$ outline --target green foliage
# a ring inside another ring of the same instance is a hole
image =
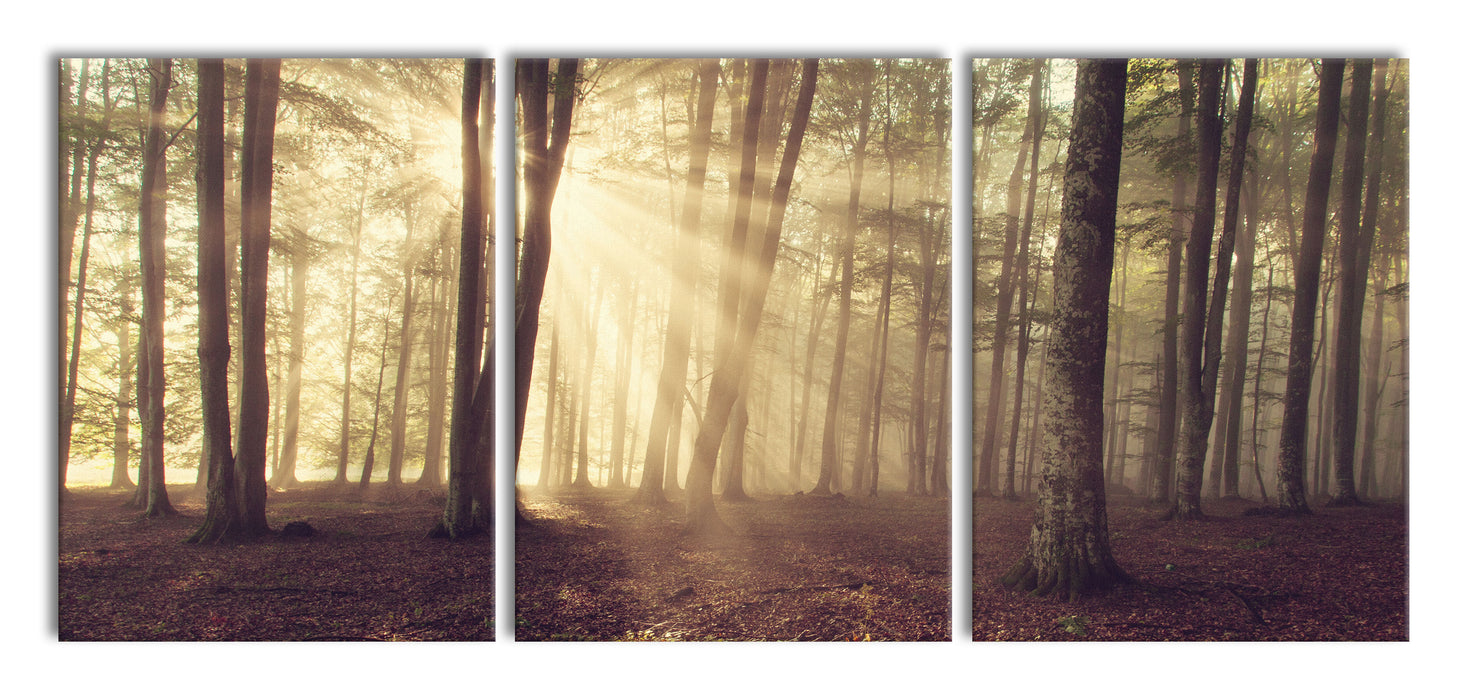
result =
[[[1061,616],[1056,621],[1059,626],[1067,633],[1080,637],[1086,636],[1088,631],[1087,627],[1089,620],[1086,616],[1077,614]]]

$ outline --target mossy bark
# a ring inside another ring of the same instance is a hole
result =
[[[1112,557],[1107,526],[1103,463],[1103,379],[1106,355],[1108,301],[1115,237],[1116,202],[1121,158],[1123,106],[1126,82],[1126,60],[1082,61],[1078,68],[1075,115],[1066,169],[1062,225],[1054,265],[1056,303],[1054,335],[1045,370],[1043,463],[1036,518],[1025,554],[1000,580],[1009,589],[1041,595],[1062,594],[1073,600],[1090,591],[1102,590],[1129,579]]]

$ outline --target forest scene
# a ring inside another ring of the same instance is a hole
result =
[[[65,59],[59,64],[59,516],[59,639],[302,640],[492,639],[494,635],[493,539],[485,535],[491,514],[489,461],[454,459],[449,450],[470,420],[451,405],[450,376],[477,378],[492,329],[489,239],[493,78],[485,59]]]
[[[1251,59],[1110,60],[980,59],[973,63],[974,378],[973,633],[974,640],[1406,640],[1407,636],[1408,350],[1408,61],[1401,59]]]
[[[569,59],[517,61],[519,192],[515,336],[516,640],[936,640],[950,637],[950,421],[951,77],[948,59]]]

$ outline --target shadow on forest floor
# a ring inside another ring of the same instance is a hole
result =
[[[949,500],[888,495],[875,500],[797,496],[760,496],[756,500],[716,506],[735,534],[715,540],[684,537],[682,502],[651,508],[630,503],[632,490],[602,490],[523,496],[522,505],[535,524],[516,535],[516,640],[941,640],[950,638]]]
[[[73,488],[60,507],[58,634],[61,640],[485,640],[494,639],[493,538],[482,536],[459,542],[427,538],[427,533],[442,513],[442,491],[437,494],[406,485],[394,491],[376,484],[364,493],[355,486],[310,485],[269,494],[266,515],[276,534],[250,544],[203,546],[182,543],[203,522],[204,506],[182,486],[170,494],[180,515],[151,519],[121,506],[131,491]],[[287,521],[309,521],[316,533],[308,538],[283,538],[278,533]]]
[[[1034,514],[1034,503],[979,499],[974,502],[973,639],[981,640],[1407,640],[1407,515],[1401,502],[1343,509],[1313,505],[1314,515],[1306,517],[1250,517],[1243,512],[1260,504],[1241,500],[1205,501],[1205,521],[1173,522],[1159,520],[1164,510],[1133,498],[1109,499],[1108,518],[1114,555],[1121,567],[1140,582],[1070,604],[1059,598],[1038,598],[1002,590],[997,579],[1022,556]]]

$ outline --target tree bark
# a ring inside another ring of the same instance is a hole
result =
[[[1348,129],[1341,193],[1340,232],[1340,289],[1334,369],[1335,395],[1333,434],[1335,445],[1335,484],[1329,505],[1342,506],[1360,504],[1355,481],[1355,461],[1359,400],[1361,328],[1367,276],[1375,232],[1376,200],[1380,183],[1381,145],[1385,115],[1385,76],[1377,75],[1377,113],[1374,117],[1371,165],[1366,164],[1369,108],[1373,63],[1372,59],[1357,59],[1352,61],[1352,84],[1347,115]],[[1364,167],[1372,167],[1374,179],[1368,186],[1369,209],[1364,216],[1362,194]]]
[[[239,421],[235,445],[237,498],[242,499],[243,520],[241,535],[247,537],[269,532],[265,514],[266,488],[265,474],[269,403],[269,393],[265,352],[266,333],[267,277],[273,180],[273,145],[281,66],[280,59],[248,59],[246,63],[246,99],[241,201],[241,301],[242,307]]]
[[[1345,60],[1325,59],[1322,63],[1314,145],[1307,187],[1300,252],[1296,267],[1289,356],[1278,459],[1277,507],[1286,512],[1309,514],[1303,478],[1308,405],[1311,379],[1311,347],[1314,337],[1322,248],[1326,224],[1327,205],[1340,111],[1340,96]]]
[[[1062,225],[1054,262],[1056,299],[1055,334],[1046,365],[1044,464],[1035,521],[1025,554],[1000,580],[1005,587],[1038,595],[1059,594],[1075,600],[1089,591],[1105,589],[1130,579],[1112,557],[1107,524],[1102,452],[1102,407],[1107,338],[1108,291],[1112,269],[1127,70],[1125,60],[1079,61],[1071,144],[1067,159]]]
[[[1157,459],[1150,499],[1157,504],[1172,501],[1178,428],[1179,357],[1178,346],[1178,311],[1184,241],[1188,238],[1185,227],[1189,214],[1186,203],[1187,175],[1181,171],[1174,174],[1171,204],[1173,213],[1172,234],[1169,243],[1165,290],[1163,337],[1163,379],[1160,400],[1159,436],[1157,442]],[[1191,137],[1191,117],[1195,107],[1195,96],[1193,82],[1193,63],[1189,60],[1178,60],[1177,65],[1182,106],[1179,118],[1177,140],[1186,143]]]
[[[198,189],[199,238],[198,245],[199,348],[204,460],[207,465],[206,513],[204,522],[188,541],[192,543],[212,543],[230,540],[245,519],[236,494],[229,408],[229,300],[225,230],[224,59],[202,59],[198,60],[199,80],[198,148],[199,152]]]

